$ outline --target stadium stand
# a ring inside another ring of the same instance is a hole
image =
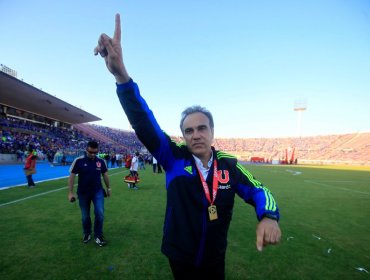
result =
[[[59,164],[64,153],[67,158],[67,163],[71,162],[75,157],[81,155],[88,140],[95,139],[100,143],[101,151],[108,153],[119,153],[124,155],[137,151],[145,151],[144,147],[133,132],[115,129],[103,126],[86,124],[68,128],[64,127],[54,127],[34,122],[7,117],[0,117],[1,140],[0,145],[0,154],[15,154],[19,162],[23,158],[18,155],[27,149],[27,145],[32,145],[38,149],[40,159],[50,160],[50,154],[53,154],[54,163]],[[370,164],[370,133],[354,133],[350,134],[318,136],[295,138],[263,138],[237,139],[215,138],[215,148],[226,151],[245,161],[270,162],[275,159],[280,160],[284,158],[287,152],[290,156],[294,147],[295,157],[299,159],[299,163],[332,164],[355,164],[366,165]],[[176,136],[171,138],[176,142],[182,142],[182,138]]]
[[[39,160],[47,160],[52,163],[57,164],[61,164],[62,160],[69,164],[76,157],[82,154],[85,148],[86,142],[90,140],[95,140],[99,142],[102,154],[119,153],[123,155],[130,151],[130,147],[126,147],[118,143],[95,130],[81,124],[99,120],[99,118],[58,98],[47,93],[21,80],[17,79],[17,75],[11,75],[12,72],[2,71],[2,67],[0,70],[0,128],[1,132],[0,155],[0,163],[16,162],[22,161],[25,151],[30,145],[37,149]]]
[[[88,135],[92,138],[96,139],[100,142],[102,142],[108,144],[118,144],[110,138],[101,133],[94,129],[90,126],[85,124],[78,124],[74,125],[74,128],[81,131],[82,132],[86,135]]]
[[[30,144],[37,149],[39,160],[47,160],[54,164],[61,164],[63,157],[68,165],[74,158],[83,154],[87,141],[96,139],[100,144],[100,150],[104,156],[118,154],[125,156],[137,151],[144,153],[146,150],[133,132],[87,123],[101,119],[92,115],[7,74],[0,71],[0,163],[17,162],[22,162],[24,158],[24,152]],[[370,132],[356,133],[295,138],[251,138],[247,139],[237,138],[216,138],[214,144],[216,148],[235,155],[241,160],[262,163],[281,162],[292,163],[297,159],[298,163],[313,164],[337,164],[370,165]],[[182,137],[175,136],[171,138],[176,142],[183,142]]]
[[[135,151],[144,151],[145,149],[141,142],[139,141],[134,132],[112,128],[93,124],[89,126],[93,129],[97,131],[105,136],[115,143],[128,149]]]
[[[281,159],[285,157],[286,150],[291,153],[292,150],[295,149],[295,158],[298,158],[300,163],[331,164],[351,164],[370,165],[370,133],[365,132],[363,133],[355,133],[335,135],[316,136],[296,138],[265,138],[259,139],[255,138],[251,139],[215,139],[215,147],[222,149],[236,155],[243,160],[249,161],[251,157],[261,157],[267,159]]]

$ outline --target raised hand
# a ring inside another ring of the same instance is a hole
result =
[[[113,74],[116,79],[117,83],[124,83],[129,81],[130,77],[129,77],[124,65],[123,60],[121,42],[121,30],[120,15],[116,13],[115,20],[115,29],[113,38],[111,38],[105,34],[101,34],[98,40],[98,46],[94,50],[94,54],[96,55],[100,54],[104,59],[107,67],[109,71]]]

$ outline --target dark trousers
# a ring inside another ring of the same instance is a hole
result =
[[[130,170],[130,172],[131,176],[135,178],[135,182],[133,183],[133,187],[137,186],[136,185],[137,180],[138,176],[138,172],[136,171],[134,171]]]
[[[225,280],[225,260],[219,261],[213,263],[207,264],[203,264],[199,266],[195,266],[195,265],[179,261],[169,259],[170,266],[175,280],[216,280]]]
[[[35,184],[32,177],[32,174],[31,174],[27,176],[26,176],[28,184],[28,186],[35,186]]]
[[[158,172],[158,173],[162,173],[162,169],[160,164],[157,164]]]

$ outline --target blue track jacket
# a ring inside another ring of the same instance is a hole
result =
[[[137,84],[131,80],[127,83],[117,85],[117,93],[122,106],[132,126],[140,140],[164,168],[166,172],[167,206],[163,230],[162,251],[167,257],[174,260],[187,262],[197,265],[207,262],[211,262],[224,259],[227,245],[227,234],[232,215],[235,193],[255,208],[258,220],[262,219],[263,215],[268,213],[279,217],[278,207],[270,191],[252,176],[237,160],[234,156],[213,149],[213,158],[217,159],[219,179],[217,198],[214,203],[217,207],[218,220],[210,221],[208,215],[209,202],[206,198],[193,156],[184,144],[178,144],[162,131],[147,104],[140,94]],[[212,197],[213,163],[207,178],[207,183]]]

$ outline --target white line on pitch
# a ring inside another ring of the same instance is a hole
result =
[[[45,192],[30,196],[20,199],[12,201],[6,203],[0,204],[0,207],[5,206],[11,204],[12,204],[26,200],[37,197],[51,193],[62,190],[68,188],[68,186],[52,190]],[[111,176],[125,172],[123,171],[112,174],[111,174],[107,176]]]
[[[308,180],[304,180],[305,183],[309,183],[323,186],[327,187],[331,187],[333,188],[342,190],[350,192],[358,193],[368,195],[370,195],[370,193],[368,192],[364,192],[351,189],[340,187],[338,187],[327,184],[317,182]]]
[[[29,199],[40,196],[48,194],[54,192],[64,189],[68,188],[67,187],[63,187],[61,188],[52,190],[47,192],[41,193],[27,197],[20,199],[5,203],[1,204],[0,203],[0,207],[15,203],[23,201]]]

